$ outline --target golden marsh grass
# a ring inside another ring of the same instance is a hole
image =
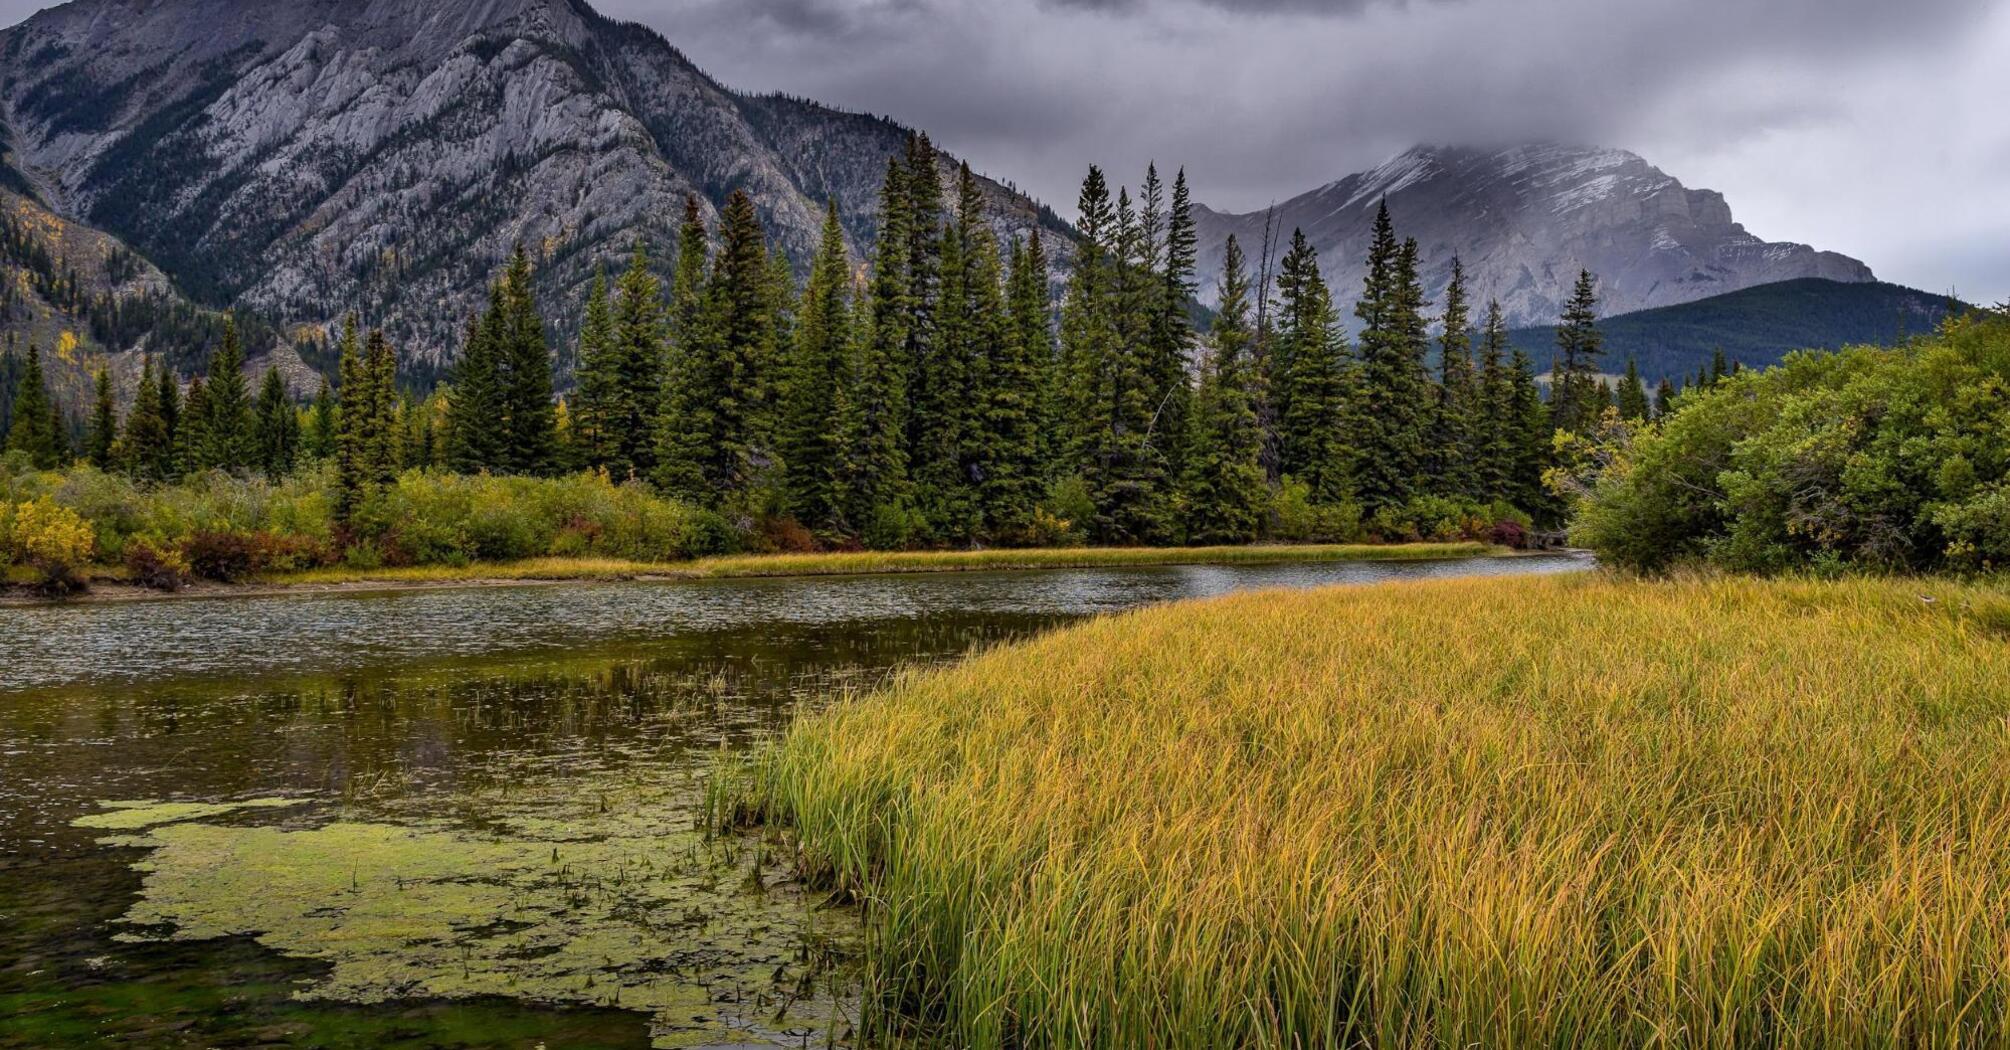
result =
[[[1184,548],[1079,548],[917,552],[851,552],[725,556],[678,562],[641,562],[616,559],[544,557],[513,562],[359,570],[339,566],[270,577],[268,583],[326,585],[371,582],[430,584],[494,581],[606,580],[645,577],[707,578],[770,577],[1199,564],[1258,564],[1331,561],[1407,561],[1475,557],[1501,553],[1500,549],[1481,543],[1382,544]]]
[[[971,1047],[1938,1047],[2010,1045],[2010,594],[1993,588],[1907,582],[1628,581],[1597,577],[1447,581],[1242,595],[1106,618],[898,682],[808,719],[719,787],[737,817],[793,826],[803,868],[861,897],[871,932],[871,995],[886,1018],[923,1019]]]

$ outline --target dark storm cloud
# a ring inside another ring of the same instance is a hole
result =
[[[2000,53],[2010,53],[2010,5],[1997,0],[1701,0],[1623,3],[1612,0],[600,0],[609,12],[653,23],[710,70],[740,89],[789,91],[908,122],[993,175],[1013,180],[1068,213],[1083,169],[1092,161],[1131,181],[1149,160],[1190,168],[1198,199],[1219,207],[1251,208],[1313,188],[1421,141],[1474,143],[1549,138],[1631,147],[1687,182],[1725,190],[1742,221],[1765,237],[1802,240],[1860,255],[1890,277],[1884,257],[1919,260],[1918,281],[1940,276],[1929,262],[1975,256],[1970,237],[1941,251],[1899,251],[1900,236],[1892,195],[1913,192],[1935,200],[1974,200],[1969,212],[1945,217],[1951,239],[1962,225],[2010,234],[2010,205],[1993,149],[2010,149],[2010,132],[1983,101],[2006,93]],[[1963,273],[2010,273],[1987,260],[1961,265]],[[1924,163],[1918,154],[1963,153]]]
[[[1206,6],[1252,14],[1281,13],[1328,14],[1336,15],[1354,13],[1374,3],[1402,4],[1405,0],[1191,0]],[[1117,13],[1134,13],[1155,6],[1155,0],[1038,0],[1042,7],[1072,8]]]
[[[606,13],[651,24],[736,89],[795,93],[916,125],[990,174],[1012,180],[1068,213],[1083,170],[1091,161],[1132,182],[1148,160],[1190,168],[1197,198],[1217,207],[1256,208],[1374,164],[1417,141],[1478,143],[1551,138],[1632,148],[1689,184],[1724,190],[1741,220],[1762,236],[1811,242],[1865,258],[1884,276],[1939,289],[1955,284],[2010,297],[2010,246],[2010,211],[2010,127],[1995,110],[2010,88],[2010,0],[1201,0],[593,0]],[[33,0],[0,0],[0,20],[25,12]]]

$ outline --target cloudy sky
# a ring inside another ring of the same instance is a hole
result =
[[[1541,137],[1630,148],[1688,184],[1724,190],[1739,220],[1766,239],[1803,241],[1863,258],[1887,279],[1988,302],[2010,298],[2010,0],[656,0],[596,0],[603,12],[652,24],[728,85],[749,90],[782,90],[912,123],[992,175],[1012,180],[1069,214],[1082,171],[1092,161],[1133,181],[1148,159],[1187,166],[1198,198],[1218,208],[1254,209],[1372,165],[1416,142],[1487,142]],[[22,17],[35,0],[0,0],[0,24]]]

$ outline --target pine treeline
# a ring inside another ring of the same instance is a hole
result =
[[[1476,326],[1465,266],[1453,258],[1441,310],[1432,315],[1418,244],[1400,238],[1386,205],[1379,209],[1351,341],[1308,238],[1294,230],[1279,260],[1249,260],[1231,240],[1211,328],[1195,330],[1195,225],[1184,171],[1168,187],[1150,167],[1134,195],[1092,167],[1082,186],[1071,278],[1057,300],[1041,232],[1002,241],[971,170],[949,170],[924,136],[887,163],[876,244],[857,257],[833,202],[801,289],[744,191],[732,194],[709,229],[701,201],[689,198],[669,268],[659,272],[640,240],[617,278],[597,274],[584,301],[568,398],[556,396],[552,339],[535,305],[533,261],[519,248],[491,286],[487,308],[470,318],[446,384],[423,399],[400,392],[393,348],[351,316],[338,339],[338,381],[303,407],[270,368],[252,397],[236,326],[228,323],[207,373],[183,391],[166,362],[145,361],[136,399],[121,426],[102,372],[83,456],[154,481],[210,469],[283,477],[304,463],[332,462],[335,516],[347,526],[405,468],[539,475],[585,468],[658,489],[783,542],[889,547],[1092,542],[1105,544],[1226,543],[1299,536],[1284,519],[1294,500],[1383,537],[1420,533],[1419,520],[1496,521],[1517,509],[1547,522],[1559,511],[1544,487],[1557,428],[1588,428],[1612,401],[1625,420],[1652,420],[1676,393],[1651,398],[1633,369],[1614,392],[1599,381],[1595,281],[1584,273],[1559,331],[1554,400],[1546,403],[1528,355],[1511,350],[1498,303],[1487,303]],[[69,454],[33,348],[19,378],[10,446],[53,466]]]

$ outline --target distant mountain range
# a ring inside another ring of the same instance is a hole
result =
[[[1970,308],[1947,297],[1883,282],[1847,283],[1807,277],[1760,286],[1685,304],[1608,317],[1599,322],[1605,348],[1602,368],[1609,373],[1622,373],[1629,358],[1635,361],[1650,386],[1665,377],[1679,382],[1708,367],[1717,352],[1746,367],[1770,367],[1796,349],[1832,350],[1851,345],[1888,345],[1931,332],[1951,311]],[[1540,371],[1548,369],[1555,350],[1554,326],[1535,326],[1511,332],[1512,344],[1528,352]]]
[[[1360,293],[1376,209],[1386,200],[1399,234],[1419,240],[1427,294],[1441,300],[1454,257],[1462,259],[1478,302],[1499,298],[1512,325],[1534,325],[1555,320],[1581,267],[1599,275],[1603,313],[1616,314],[1693,301],[1763,284],[1808,277],[1855,283],[1875,280],[1870,268],[1851,258],[1801,245],[1764,242],[1736,224],[1721,194],[1688,188],[1635,155],[1621,150],[1535,144],[1495,150],[1423,146],[1408,151],[1370,171],[1354,174],[1277,205],[1273,212],[1234,214],[1198,209],[1203,301],[1212,302],[1225,237],[1234,233],[1252,259],[1260,252],[1267,218],[1279,243],[1301,228],[1320,255],[1321,267],[1344,310]]]
[[[750,192],[780,249],[805,263],[827,198],[838,201],[858,261],[877,235],[877,194],[887,161],[910,133],[902,125],[797,99],[726,90],[654,31],[601,17],[582,0],[74,0],[0,33],[0,213],[0,272],[10,290],[0,305],[0,334],[62,351],[78,390],[89,362],[110,360],[116,376],[137,372],[137,350],[160,350],[185,371],[200,367],[226,308],[250,321],[256,367],[279,366],[307,393],[328,362],[321,334],[352,308],[389,332],[412,378],[434,376],[457,348],[459,328],[515,244],[534,251],[541,305],[560,331],[571,331],[593,271],[621,264],[640,238],[666,273],[685,194],[699,194],[710,217],[734,189]],[[1272,221],[1280,238],[1305,228],[1344,307],[1358,291],[1372,212],[1386,198],[1401,232],[1421,241],[1429,293],[1440,299],[1453,255],[1463,257],[1480,297],[1499,296],[1517,325],[1552,321],[1580,265],[1600,274],[1606,314],[1677,304],[1792,278],[1871,283],[1870,268],[1840,255],[1758,240],[1736,224],[1718,193],[1690,189],[1624,151],[1533,144],[1504,151],[1424,147],[1280,205]],[[1044,228],[1063,268],[1071,249],[1069,225],[1005,183],[986,181],[987,202],[1004,233]],[[1198,209],[1204,295],[1210,297],[1224,237],[1235,232],[1256,253],[1265,217]]]
[[[284,0],[74,0],[0,33],[0,136],[10,154],[0,184],[33,191],[58,214],[115,234],[165,271],[185,294],[208,306],[238,305],[290,324],[324,326],[353,308],[386,330],[410,361],[439,363],[514,244],[530,246],[539,265],[538,291],[549,317],[574,315],[595,268],[621,263],[638,237],[654,245],[666,269],[685,194],[698,193],[711,213],[736,188],[749,191],[778,245],[800,262],[810,254],[827,200],[836,199],[856,247],[870,243],[887,156],[899,150],[909,130],[890,121],[780,96],[750,96],[725,89],[652,30],[598,16],[583,0]],[[1004,230],[1066,226],[1022,195],[987,181],[988,202]]]

